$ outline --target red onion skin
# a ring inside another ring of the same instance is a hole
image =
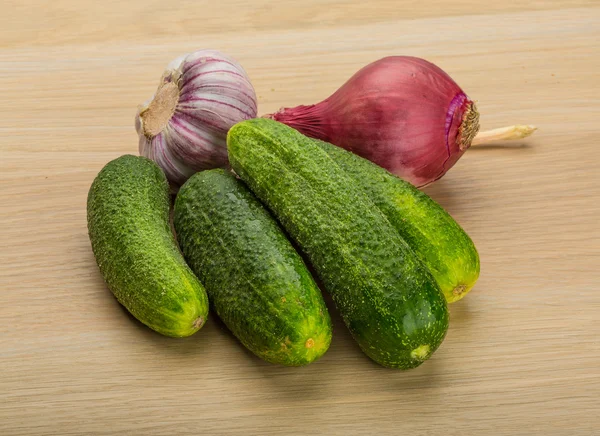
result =
[[[330,97],[318,104],[282,109],[269,117],[293,127],[306,135],[338,145],[376,163],[402,178],[418,186],[424,186],[442,177],[456,162],[470,145],[470,139],[461,148],[460,127],[466,113],[474,105],[457,84],[440,68],[429,62],[415,57],[395,56],[384,58],[370,64],[361,69]]]

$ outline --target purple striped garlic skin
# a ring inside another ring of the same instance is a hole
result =
[[[207,169],[224,167],[228,165],[226,138],[227,132],[234,124],[247,119],[255,118],[257,114],[257,101],[254,89],[246,73],[240,64],[231,58],[215,50],[200,50],[176,59],[170,63],[153,98],[138,109],[135,125],[139,136],[139,150],[140,154],[153,160],[164,170],[168,179],[176,186],[181,186],[193,173]]]

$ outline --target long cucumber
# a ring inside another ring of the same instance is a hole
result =
[[[321,357],[329,347],[332,331],[330,318],[320,291],[299,254],[295,250],[276,221],[243,183],[221,168],[195,174],[181,187],[175,203],[174,223],[181,248],[190,266],[205,286],[212,306],[217,314],[240,341],[255,354],[268,362],[292,366],[306,365]]]
[[[480,267],[479,255],[471,239],[455,220],[437,203],[426,194],[407,182],[397,177],[368,160],[334,145],[318,140],[314,141],[337,163],[370,198],[429,269],[432,273],[449,303],[460,300],[470,291],[479,277]]]
[[[100,171],[89,191],[87,205],[88,229],[93,251],[102,275],[110,289],[120,303],[141,322],[160,333],[169,336],[182,337],[191,335],[203,326],[208,316],[208,299],[203,286],[189,268],[179,250],[169,224],[169,187],[164,173],[154,162],[143,157],[125,155],[110,162]]]
[[[432,275],[387,219],[368,197],[340,167],[315,142],[283,124],[267,119],[255,119],[239,123],[230,130],[228,136],[228,148],[230,164],[262,202],[267,205],[305,254],[332,297],[346,324],[363,351],[375,361],[385,366],[407,369],[418,366],[436,350],[444,339],[448,326],[448,313],[445,299]]]

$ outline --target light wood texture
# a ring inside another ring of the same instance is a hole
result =
[[[0,19],[0,406],[0,434],[230,434],[592,435],[600,432],[600,169],[600,9],[597,1],[391,1],[312,0],[287,2],[195,1],[3,1]],[[187,340],[165,339],[141,325],[121,309],[102,281],[87,238],[85,205],[88,187],[103,164],[124,153],[137,153],[137,139],[133,126],[134,109],[153,94],[164,67],[173,57],[198,48],[218,48],[238,59],[247,70],[258,92],[261,114],[282,106],[316,102],[329,95],[360,67],[384,55],[399,54],[422,56],[441,66],[478,102],[484,129],[513,124],[536,124],[540,131],[523,142],[473,147],[446,177],[426,190],[471,233],[482,258],[482,277],[468,298],[451,306],[451,326],[445,342],[431,360],[409,373],[381,368],[362,355],[332,308],[335,325],[333,345],[321,361],[302,369],[267,365],[246,351],[213,316],[203,330]]]

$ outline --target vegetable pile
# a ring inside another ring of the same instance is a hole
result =
[[[316,361],[328,350],[332,337],[331,320],[320,290],[310,271],[314,272],[365,355],[385,367],[412,369],[428,359],[442,343],[448,328],[448,304],[461,299],[474,287],[479,275],[479,255],[470,237],[442,207],[416,188],[441,178],[472,143],[528,136],[536,128],[515,126],[478,134],[479,116],[474,104],[447,74],[428,61],[407,57],[388,57],[364,67],[333,95],[319,104],[282,110],[257,119],[256,95],[240,63],[216,51],[204,50],[180,57],[169,65],[152,100],[137,109],[136,126],[140,139],[140,157],[125,155],[110,162],[100,171],[89,191],[87,209],[89,236],[100,271],[112,293],[138,320],[165,336],[184,337],[195,333],[205,324],[210,306],[242,344],[264,361],[298,367]],[[170,192],[177,192],[173,217],[177,240],[169,223]]]

